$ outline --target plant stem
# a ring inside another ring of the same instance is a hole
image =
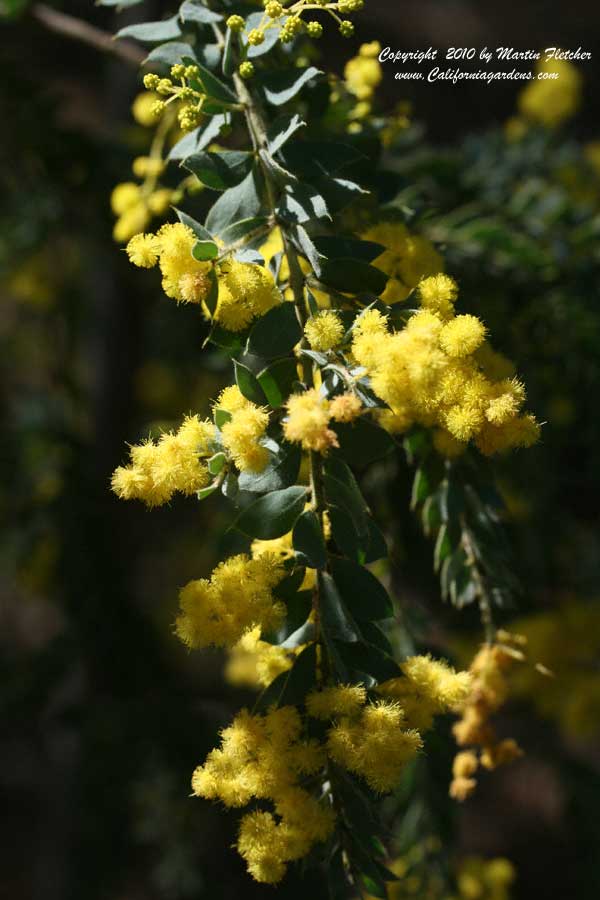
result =
[[[236,72],[233,76],[236,93],[244,108],[247,124],[254,150],[261,165],[271,214],[276,218],[276,186],[268,169],[262,161],[262,152],[268,152],[267,126],[260,102],[254,97],[241,77]],[[305,277],[301,267],[298,255],[283,224],[279,223],[282,238],[284,254],[289,266],[289,283],[299,323],[304,328],[308,315],[305,299]],[[309,451],[309,471],[312,507],[318,518],[322,531],[324,523],[323,518],[326,507],[323,486],[323,457],[314,451]],[[317,571],[315,587],[313,591],[312,606],[316,641],[320,644],[320,606],[321,584],[320,575]],[[314,370],[310,361],[303,357],[301,362],[304,382],[309,386],[314,386]]]

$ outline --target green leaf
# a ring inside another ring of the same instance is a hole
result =
[[[348,144],[331,141],[298,140],[288,144],[283,154],[286,165],[297,174],[309,179],[322,176],[325,171],[330,175],[336,174],[348,166],[365,159],[364,155],[354,147]]]
[[[393,656],[393,648],[387,637],[379,626],[373,622],[361,621],[360,626],[363,636],[368,643],[373,645],[389,656]]]
[[[344,602],[332,577],[326,572],[320,572],[319,577],[321,621],[324,632],[331,638],[345,643],[358,641],[360,637],[359,631],[353,620],[351,615]]]
[[[295,559],[291,559],[286,562],[294,566],[290,573],[275,586],[272,593],[279,599],[284,600],[288,609],[288,613],[287,620],[291,616],[296,622],[294,630],[305,621],[309,613],[312,604],[303,596],[308,592],[299,590],[305,578],[305,567],[296,565]]]
[[[382,293],[388,281],[388,275],[363,260],[348,257],[324,260],[322,264],[319,279],[324,283],[339,291],[354,294],[362,292],[367,292],[378,295]]]
[[[248,33],[253,29],[258,27],[263,18],[263,12],[252,12],[246,19],[246,26],[241,35],[243,45],[246,50],[246,55],[248,59],[253,59],[261,56],[269,52],[275,45],[279,37],[280,31],[279,25],[271,24],[269,28],[264,31],[265,38],[262,44],[258,45],[249,45],[247,39]]]
[[[196,22],[202,24],[210,24],[222,21],[223,17],[222,15],[209,9],[201,0],[185,0],[179,10],[179,16],[183,22]]]
[[[361,884],[371,897],[381,898],[385,900],[388,896],[386,885],[384,881],[380,879],[376,879],[372,876],[361,873],[359,877]]]
[[[223,50],[221,69],[223,73],[226,77],[232,77],[235,71],[236,65],[235,48],[237,44],[237,35],[230,29],[226,29],[225,40]]]
[[[254,168],[239,184],[224,191],[214,204],[208,214],[206,221],[206,227],[212,232],[219,235],[224,239],[224,234],[227,228],[238,221],[255,217],[259,214],[261,207],[258,185],[258,174]]]
[[[238,529],[253,538],[264,540],[268,540],[283,536],[290,531],[303,510],[306,501],[307,489],[300,486],[293,486],[288,488],[269,493],[254,502],[242,511],[235,524]]]
[[[350,560],[333,557],[331,561],[331,573],[339,592],[343,599],[346,606],[357,620],[366,621],[388,618],[393,616],[393,607],[387,592],[379,580],[366,568]]]
[[[332,537],[340,553],[354,561],[363,564],[370,563],[387,556],[388,552],[384,536],[372,518],[368,516],[367,520],[368,534],[359,535],[350,515],[345,510],[332,505],[329,510]]]
[[[211,457],[208,461],[208,469],[211,474],[215,475],[219,474],[227,462],[227,458],[224,452],[218,452]]]
[[[160,45],[152,50],[144,60],[143,65],[153,64],[157,64],[162,67],[169,68],[174,65],[181,62],[184,57],[189,58],[193,54],[193,50],[191,46],[184,42],[172,41]],[[193,56],[192,61],[194,65],[197,62]]]
[[[204,301],[204,303],[211,317],[213,316],[217,307],[218,303],[219,288],[217,276],[214,268],[211,268],[208,274],[208,277],[210,281],[210,287],[207,295]]]
[[[160,21],[141,23],[127,26],[119,30],[114,37],[118,38],[132,38],[144,43],[158,43],[164,41],[168,41],[180,37],[182,33],[179,23],[179,17],[176,15],[168,19]]]
[[[298,445],[284,444],[277,453],[273,455],[272,460],[261,473],[254,473],[244,472],[239,475],[240,490],[256,493],[264,493],[283,489],[295,484],[301,464],[301,451]]]
[[[349,515],[360,539],[366,539],[368,535],[368,517],[366,504],[357,484],[345,483],[328,473],[324,476],[324,483],[327,500],[330,505],[339,507]]]
[[[300,515],[293,529],[292,542],[294,549],[305,557],[308,567],[316,569],[324,569],[327,563],[327,552],[323,533],[316,513],[312,510],[307,510]]]
[[[297,224],[293,231],[294,243],[299,250],[307,259],[315,272],[319,271],[321,266],[322,258],[310,237],[302,225]],[[312,310],[311,297],[314,301],[314,296],[309,292],[308,296],[311,307],[311,313],[313,316],[318,309],[318,304],[316,310]]]
[[[267,132],[268,146],[269,153],[273,155],[281,149],[293,135],[301,128],[306,127],[306,123],[296,112],[292,115],[283,115],[278,117],[270,125]]]
[[[315,687],[317,674],[316,643],[311,643],[297,656],[291,669],[280,674],[265,690],[259,698],[255,707],[255,712],[266,711],[270,706],[301,705],[307,694]]]
[[[237,221],[227,227],[221,234],[221,238],[226,245],[233,244],[246,238],[254,232],[258,232],[263,229],[266,231],[269,220],[266,216],[256,216]],[[264,236],[260,239],[264,240]]]
[[[293,649],[314,640],[316,632],[314,622],[307,620],[304,624],[294,631],[283,641],[279,644],[282,648],[289,649]]]
[[[449,534],[447,524],[442,524],[439,530],[436,540],[434,552],[434,568],[436,572],[438,572],[442,564],[452,551],[452,546]]]
[[[365,417],[361,417],[353,423],[336,424],[335,429],[340,445],[339,453],[351,464],[362,467],[386,455],[394,450],[396,446],[395,442],[388,432]]]
[[[316,77],[324,73],[312,65],[306,69],[290,68],[275,72],[268,73],[263,79],[262,84],[265,96],[268,102],[273,105],[278,106],[285,104],[295,97],[306,84]]]
[[[292,185],[286,185],[277,210],[277,215],[290,223],[299,224],[325,218],[331,219],[324,197],[310,184],[298,182]]]
[[[239,492],[239,488],[238,479],[234,472],[229,471],[222,484],[221,489],[224,496],[233,501],[236,499]]]
[[[234,367],[236,383],[245,398],[258,405],[263,405],[267,402],[265,395],[256,376],[244,365],[237,360],[234,360]]]
[[[213,242],[212,236],[206,228],[186,213],[174,207],[174,209],[181,223],[187,226],[192,230],[199,241],[204,241]]]
[[[219,247],[212,241],[202,240],[204,241],[197,241],[192,248],[192,256],[198,261],[206,261],[214,259],[219,255]]]
[[[258,381],[270,405],[274,408],[279,408],[285,403],[292,392],[298,378],[297,368],[295,359],[289,358],[283,358],[275,361],[259,373]]]
[[[219,137],[221,130],[226,123],[226,118],[225,114],[219,113],[208,118],[205,124],[184,135],[170,150],[167,159],[180,161],[197,152],[202,150],[212,142]]]
[[[412,489],[411,500],[411,510],[415,510],[420,504],[424,502],[431,492],[431,486],[429,480],[427,471],[423,468],[418,468],[415,473]]]
[[[328,259],[353,258],[368,263],[372,262],[387,249],[382,245],[374,242],[345,237],[328,236],[324,235],[312,237],[314,244],[320,254]]]
[[[248,339],[247,352],[257,355],[266,359],[287,356],[302,337],[302,329],[296,313],[295,305],[290,302],[284,302],[269,310],[264,316],[260,317],[252,328]]]
[[[366,673],[381,683],[393,678],[400,677],[403,673],[393,658],[372,644],[360,641],[352,644],[339,644],[339,652],[347,665],[356,670]]]
[[[223,425],[230,421],[231,421],[232,417],[231,413],[224,409],[219,408],[215,408],[213,412],[213,417],[217,428],[222,429]]]
[[[197,78],[191,80],[192,87],[196,87],[195,82],[199,82],[199,85],[207,95],[217,101],[227,104],[238,104],[238,99],[235,93],[222,81],[218,78],[203,65],[196,60],[183,58],[186,64],[192,64],[197,66],[199,71]]]
[[[182,165],[196,176],[200,182],[215,190],[223,191],[238,184],[242,179],[246,177],[252,165],[253,156],[250,152],[242,151],[224,151],[216,152],[205,151],[191,155],[183,160]]]
[[[198,500],[203,500],[214,493],[218,489],[219,485],[217,482],[205,488],[201,489],[197,492],[197,496]]]

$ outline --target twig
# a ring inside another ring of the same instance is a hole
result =
[[[66,37],[88,44],[98,50],[116,55],[125,62],[138,68],[147,54],[129,41],[115,41],[111,34],[75,17],[51,8],[43,3],[35,3],[31,9],[31,14],[47,28]]]

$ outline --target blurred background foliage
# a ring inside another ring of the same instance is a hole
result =
[[[18,16],[2,25],[0,100],[3,118],[0,231],[1,346],[4,482],[0,492],[2,582],[1,689],[4,845],[13,849],[1,872],[5,896],[38,900],[262,897],[272,891],[248,880],[231,845],[235,818],[188,796],[189,774],[213,744],[216,732],[250,696],[223,683],[219,654],[186,654],[171,633],[178,587],[211,568],[227,543],[228,511],[217,497],[197,506],[182,499],[149,515],[142,507],[120,504],[108,491],[110,473],[124,456],[123,435],[132,442],[194,410],[203,414],[229,375],[213,353],[200,350],[206,327],[193,309],[166,303],[155,280],[131,268],[111,237],[110,190],[128,177],[132,158],[147,148],[148,132],[131,119],[130,106],[139,89],[138,74],[125,61],[47,30],[36,6],[4,2]],[[529,406],[545,424],[541,445],[493,463],[522,590],[516,608],[501,611],[501,623],[528,636],[530,660],[549,666],[555,677],[541,678],[531,666],[520,669],[498,730],[516,736],[527,753],[522,760],[482,779],[475,796],[460,808],[447,795],[453,751],[449,728],[429,738],[436,750],[410,771],[387,811],[396,849],[394,898],[596,898],[600,882],[594,851],[600,837],[600,647],[599,420],[596,412],[600,383],[600,170],[596,134],[600,12],[579,0],[560,13],[548,0],[527,5],[480,2],[370,0],[351,50],[374,38],[401,48],[512,44],[519,33],[519,46],[582,45],[595,54],[583,73],[584,103],[578,118],[556,129],[531,128],[521,135],[510,121],[517,99],[513,85],[418,86],[383,78],[379,101],[383,110],[403,100],[401,130],[383,155],[372,185],[381,199],[439,245],[461,289],[460,307],[485,319],[497,348],[512,358],[529,389]],[[409,641],[467,665],[481,634],[476,612],[442,605],[431,563],[432,548],[409,509],[411,472],[401,452],[364,475],[365,489],[392,545],[392,570],[378,573],[392,582],[402,612],[397,642]],[[109,32],[117,30],[115,11],[72,0],[60,8]],[[307,872],[277,888],[281,897],[326,896],[318,874]],[[162,16],[168,5],[149,2],[118,17],[119,24]],[[339,74],[349,45],[324,45]]]

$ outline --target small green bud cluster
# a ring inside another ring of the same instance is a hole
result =
[[[170,78],[162,77],[150,72],[144,76],[143,82],[146,89],[170,99],[166,101],[157,100],[152,107],[153,114],[157,117],[163,113],[167,104],[174,100],[180,101],[181,105],[178,111],[178,121],[181,128],[186,131],[191,130],[199,125],[202,117],[202,107],[205,97],[203,92],[195,89],[190,83],[199,76],[199,66],[179,63],[172,66],[170,72]]]
[[[257,46],[263,43],[265,39],[265,35],[262,29],[255,28],[251,30],[248,34],[248,43],[252,46]]]
[[[284,9],[281,3],[276,0],[266,0],[265,5],[265,11],[269,18],[274,19],[278,18],[283,15]]]
[[[226,27],[235,33],[239,33],[243,31],[245,27],[245,21],[243,17],[239,15],[230,15],[226,22]]]
[[[240,64],[239,68],[239,72],[240,76],[244,79],[251,79],[253,76],[255,71],[253,63],[249,61],[245,61]]]

